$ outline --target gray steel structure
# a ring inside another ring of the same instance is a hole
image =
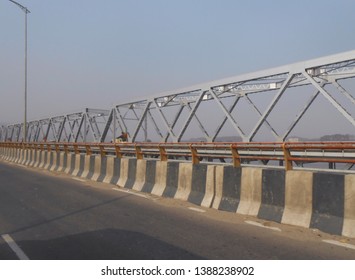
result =
[[[29,132],[26,141],[29,142],[41,140],[77,142],[83,141],[110,142],[122,132],[128,132],[130,142],[149,141],[152,136],[155,142],[177,142],[186,141],[186,131],[191,130],[208,142],[215,142],[225,126],[229,124],[228,135],[238,135],[243,142],[250,142],[255,141],[255,137],[263,128],[269,131],[273,137],[274,141],[285,141],[317,98],[323,96],[329,103],[351,126],[355,130],[355,120],[349,111],[354,110],[355,98],[339,81],[355,77],[355,50],[351,51],[256,72],[210,82],[116,105],[110,110],[100,110],[86,109],[82,112],[29,122],[28,127]],[[295,117],[288,124],[286,129],[279,131],[268,118],[287,91],[293,91],[293,95],[306,90],[310,92],[308,99]],[[241,118],[236,117],[235,113],[237,106],[242,100],[246,101],[254,113],[256,121],[248,132],[241,126]],[[0,127],[0,141],[20,141],[21,124]],[[272,98],[263,109],[256,100],[267,93],[274,94]],[[215,112],[219,112],[220,119],[214,117]],[[206,117],[213,119],[206,124]],[[203,106],[206,114],[200,114]]]

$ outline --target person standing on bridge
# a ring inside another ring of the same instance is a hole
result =
[[[128,142],[128,133],[126,132],[122,132],[122,134],[118,137],[115,139],[115,143],[126,142]]]

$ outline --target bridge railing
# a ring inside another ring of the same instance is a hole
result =
[[[0,147],[19,149],[50,151],[90,155],[97,154],[104,156],[109,155],[119,157],[133,157],[139,159],[143,159],[154,158],[163,161],[179,160],[190,161],[194,164],[198,164],[202,162],[208,162],[229,164],[237,167],[248,164],[282,166],[287,170],[291,170],[295,167],[302,168],[305,164],[310,165],[315,163],[317,168],[326,168],[335,169],[341,164],[341,169],[350,170],[355,166],[355,142],[262,142],[240,143],[233,142],[207,143],[203,142],[195,143],[186,142],[180,143],[101,143],[37,142],[26,143],[14,142],[0,142]]]

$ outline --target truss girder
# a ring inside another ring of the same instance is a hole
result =
[[[176,142],[183,141],[188,131],[192,130],[196,133],[195,125],[207,141],[215,141],[222,131],[228,129],[225,125],[229,124],[232,129],[231,134],[240,136],[246,142],[252,141],[263,129],[267,129],[277,141],[284,141],[311,108],[317,98],[323,98],[355,128],[355,121],[348,106],[354,107],[355,99],[351,92],[340,80],[355,78],[355,50],[329,56],[236,76],[167,92],[153,96],[115,105],[111,110],[89,109],[80,112],[28,122],[28,136],[26,140],[33,141],[40,141],[44,139],[50,141],[66,141],[70,142],[87,141],[102,142],[115,138],[119,130],[129,133],[129,141],[141,141],[140,136],[144,133],[143,141],[153,134],[162,142],[171,141]],[[288,97],[285,93],[292,90],[292,94],[296,94],[304,88],[312,89],[308,99],[294,119],[291,120],[286,129],[276,129],[271,117],[276,108],[281,104],[287,104],[278,101]],[[21,141],[22,124],[1,126],[0,133],[0,140]],[[246,130],[238,113],[242,102],[245,102],[251,110],[256,121]],[[213,124],[206,122],[201,112],[206,104],[211,107],[211,112],[219,112]],[[259,106],[257,101],[259,97],[266,94],[273,95],[266,106]],[[333,93],[328,90],[328,85],[338,92]],[[341,98],[349,101],[346,105]]]

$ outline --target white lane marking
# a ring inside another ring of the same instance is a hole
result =
[[[72,177],[72,179],[78,181],[82,182],[86,182],[86,180],[74,177]]]
[[[247,220],[246,222],[245,220],[245,223],[256,226],[264,228],[273,230],[277,231],[281,231],[281,229],[276,227],[266,226],[260,223],[252,221]]]
[[[10,235],[6,234],[0,236],[4,239],[4,240],[14,252],[18,257],[21,260],[29,260],[29,259],[25,253],[22,250],[11,237]]]
[[[194,211],[202,213],[207,212],[205,210],[193,207],[188,207],[188,209]]]
[[[158,199],[148,196],[146,196],[146,195],[134,192],[133,192],[130,190],[126,190],[115,188],[111,188],[114,190],[120,192],[129,193],[129,194],[145,198],[146,199],[152,200],[156,200]]]
[[[338,246],[344,247],[355,250],[355,246],[350,244],[344,243],[338,241],[332,240],[322,240],[323,242],[331,244]]]

